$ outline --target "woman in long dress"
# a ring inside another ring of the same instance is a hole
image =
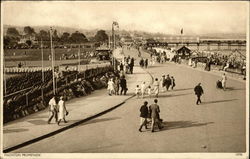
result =
[[[112,94],[114,91],[114,83],[112,78],[111,78],[108,83],[108,89],[107,87],[109,95],[113,95]]]
[[[222,81],[222,86],[225,91],[226,89],[226,82],[227,78],[225,72],[222,76],[222,79],[221,83]]]
[[[59,116],[58,120],[59,118],[58,122],[58,126],[60,124],[61,120],[64,120],[64,123],[68,123],[67,122],[65,119],[65,115],[69,114],[68,113],[68,112],[65,105],[65,101],[63,100],[63,96],[61,96],[60,99],[59,103],[58,101],[59,111]]]

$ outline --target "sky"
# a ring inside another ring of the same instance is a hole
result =
[[[123,1],[117,2],[113,1],[69,1],[15,1],[2,2],[2,12],[3,24],[22,26],[59,26],[86,29],[111,29],[111,25],[113,21],[117,21],[120,29],[129,30],[137,30],[149,32],[157,32],[169,34],[180,34],[181,27],[186,34],[198,34],[221,33],[241,33],[245,34],[247,29],[248,7],[249,3],[246,1],[232,2],[234,1],[222,1],[218,2],[212,1],[192,1],[185,2],[183,1],[160,1],[156,2],[150,1]]]

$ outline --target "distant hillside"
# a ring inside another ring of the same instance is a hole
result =
[[[148,38],[159,37],[161,38],[166,37],[172,37],[181,36],[179,35],[170,34],[158,33],[154,33],[142,31],[136,31],[121,30],[120,28],[119,33],[122,36],[131,36]],[[192,35],[186,35],[184,36],[189,36],[210,39],[216,38],[221,39],[246,39],[246,35],[242,34],[232,33],[228,34],[218,33],[214,33],[212,34]],[[76,31],[78,31],[84,33],[86,37],[93,37],[99,29],[84,29],[74,28],[68,27],[54,26],[58,33],[60,35],[64,32],[72,33]],[[14,27],[20,32],[18,33],[23,33],[23,30],[24,26],[18,26],[4,25],[3,28],[4,36],[8,27]],[[35,32],[39,32],[41,30],[48,30],[51,28],[48,26],[30,26],[35,29]],[[109,35],[111,34],[111,30],[105,30]]]

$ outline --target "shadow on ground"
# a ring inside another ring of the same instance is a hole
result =
[[[239,90],[247,90],[244,88],[240,88],[230,87],[226,87],[226,91],[230,91]]]
[[[21,132],[28,131],[28,129],[20,128],[16,129],[5,129],[4,128],[3,133],[14,133]]]
[[[182,94],[161,94],[157,97],[159,98],[170,97],[185,96],[193,93],[184,93]]]
[[[165,127],[162,129],[163,131],[166,130],[174,129],[183,128],[194,127],[205,126],[209,124],[213,124],[215,122],[210,122],[202,123],[190,121],[171,121],[169,122],[164,122],[161,124]]]
[[[202,102],[201,105],[206,104],[220,103],[223,102],[228,102],[236,100],[239,100],[237,99],[230,99],[226,100],[220,100],[210,101]]]
[[[94,119],[89,121],[79,125],[79,126],[83,126],[84,125],[97,123],[102,122],[113,120],[121,119],[121,117],[110,117],[112,118],[108,118]],[[70,122],[72,122],[71,120]]]
[[[189,90],[193,90],[195,88],[184,88],[182,89],[175,89],[172,91],[182,91]]]

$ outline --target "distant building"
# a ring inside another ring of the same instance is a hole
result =
[[[189,58],[191,55],[191,51],[188,47],[184,46],[182,46],[177,48],[176,47],[176,52],[177,56],[181,57],[182,59]]]
[[[37,41],[35,36],[21,35],[21,37],[18,43],[19,44],[24,44],[27,43],[25,42],[29,40],[33,43],[31,44],[38,44],[38,41]]]
[[[127,36],[125,36],[121,38],[121,42],[125,45],[130,45],[135,41],[131,38],[133,37]]]

